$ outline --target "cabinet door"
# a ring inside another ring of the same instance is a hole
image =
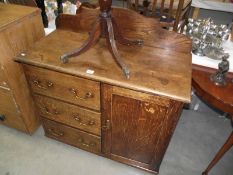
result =
[[[162,159],[180,114],[182,107],[182,103],[177,102],[164,98],[130,90],[108,85],[102,85],[102,107],[103,111],[102,122],[102,152],[108,157],[115,160],[151,171],[158,171]]]

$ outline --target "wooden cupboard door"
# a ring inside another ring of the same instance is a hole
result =
[[[169,119],[171,101],[168,99],[143,93],[107,85],[103,85],[101,90],[103,98],[102,105],[103,105],[102,130],[102,151],[106,156],[118,161],[152,171],[158,171],[158,169],[165,151],[169,141],[172,131],[172,125],[167,125],[166,121]]]

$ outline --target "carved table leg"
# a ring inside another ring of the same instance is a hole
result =
[[[62,0],[57,0],[57,6],[58,14],[63,13],[63,9]]]
[[[201,174],[203,175],[208,175],[208,173],[213,167],[222,157],[232,146],[233,144],[233,131],[225,143],[218,152],[214,158],[208,166],[206,170]]]
[[[48,26],[48,19],[46,14],[44,0],[36,0],[37,7],[38,6],[41,10],[41,14],[44,26],[46,29]]]
[[[67,63],[71,57],[77,56],[86,51],[100,38],[101,32],[101,27],[99,21],[100,20],[98,20],[94,27],[94,28],[90,34],[90,35],[86,42],[79,48],[73,50],[61,56],[61,58],[60,58],[63,63]]]
[[[77,56],[89,49],[94,43],[96,41],[101,37],[105,37],[109,49],[113,57],[117,64],[123,71],[127,78],[129,78],[130,74],[129,70],[123,61],[118,52],[115,39],[121,43],[123,44],[130,45],[134,44],[138,45],[142,45],[144,41],[140,40],[129,40],[123,37],[121,33],[119,28],[117,26],[116,22],[113,22],[114,20],[111,15],[111,10],[112,0],[99,0],[100,10],[101,12],[96,24],[95,25],[88,39],[80,48],[76,49],[73,50],[61,56],[60,58],[63,63],[67,63],[68,62],[70,57]]]
[[[118,64],[123,71],[126,77],[129,78],[130,74],[130,71],[129,70],[121,58],[121,57],[118,51],[115,40],[114,35],[113,26],[111,18],[107,18],[106,21],[107,22],[108,36],[106,38],[107,43],[110,51],[117,64]]]

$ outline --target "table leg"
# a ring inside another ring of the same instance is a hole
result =
[[[63,13],[63,9],[62,0],[57,0],[57,6],[58,14]]]
[[[37,7],[38,6],[41,10],[41,14],[44,26],[46,29],[48,26],[48,19],[46,14],[44,0],[36,0]]]
[[[231,33],[231,41],[233,41],[233,20],[232,22],[231,26],[232,24]]]
[[[233,131],[225,143],[218,152],[214,158],[208,166],[206,170],[201,174],[203,175],[208,175],[208,173],[213,167],[222,157],[232,146],[233,144]]]

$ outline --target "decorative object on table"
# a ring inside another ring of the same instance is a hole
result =
[[[142,46],[144,41],[140,40],[129,40],[123,37],[120,31],[120,27],[117,24],[114,18],[112,18],[111,14],[111,10],[112,0],[99,0],[100,10],[101,11],[100,15],[95,24],[86,42],[79,48],[71,51],[62,55],[60,59],[63,63],[67,63],[71,57],[77,56],[86,51],[101,37],[105,37],[109,49],[118,66],[121,68],[127,78],[131,77],[130,76],[130,71],[126,65],[123,61],[117,49],[116,43],[115,40],[122,44],[129,45],[137,45]]]
[[[222,46],[223,41],[228,40],[230,33],[230,29],[226,26],[228,25],[217,25],[209,18],[207,19],[199,19],[197,20],[189,19],[189,22],[187,26],[186,35],[190,37],[191,38],[193,43],[192,46],[192,52],[197,55],[202,56],[206,56],[213,59],[217,60],[221,60],[224,57],[229,57],[229,54],[224,52],[224,49],[220,46]]]
[[[222,63],[221,61],[218,65],[218,70],[214,74],[210,76],[210,80],[216,84],[214,85],[221,86],[225,86],[227,84],[226,81],[226,75],[229,69],[229,61],[227,59],[229,58],[224,56],[222,59]]]

